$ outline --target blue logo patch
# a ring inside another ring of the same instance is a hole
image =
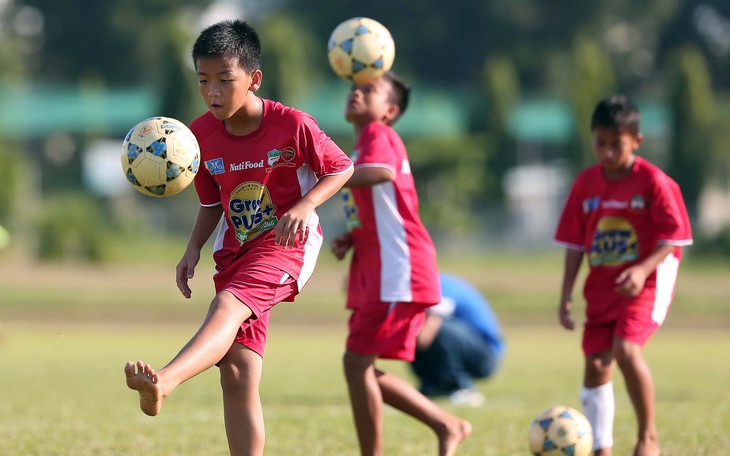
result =
[[[584,213],[589,213],[598,209],[599,207],[600,202],[600,198],[598,197],[593,197],[588,199],[587,199],[582,202],[582,208]]]
[[[205,166],[212,175],[223,174],[225,171],[224,163],[222,158],[215,158],[217,159],[209,160],[204,162]]]

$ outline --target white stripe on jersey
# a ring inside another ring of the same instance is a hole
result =
[[[300,292],[313,274],[318,256],[323,243],[323,237],[318,228],[319,224],[319,217],[315,210],[313,210],[307,225],[308,230],[308,234],[304,249],[304,255],[302,268],[297,283],[298,289]],[[317,179],[315,175],[307,165],[303,165],[297,170],[297,174],[302,196],[309,192],[316,183]]]
[[[660,326],[666,317],[672,299],[678,273],[679,261],[673,254],[669,254],[658,264],[656,274],[656,287],[654,303],[652,311],[652,320]]]
[[[403,220],[398,211],[396,200],[394,183],[390,181],[371,186],[373,204],[377,233],[380,246],[381,269],[380,274],[381,283],[380,298],[382,302],[412,302],[411,274],[411,260],[407,241],[405,228]]]

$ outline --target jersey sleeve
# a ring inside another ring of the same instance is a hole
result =
[[[220,194],[218,184],[214,181],[212,176],[206,168],[202,167],[201,168],[194,179],[195,188],[201,205],[207,207],[213,206],[221,204]]]
[[[397,176],[402,158],[393,153],[394,148],[392,144],[391,135],[395,133],[387,125],[376,122],[372,122],[365,127],[360,136],[356,149],[358,149],[357,167],[380,167],[388,169]]]
[[[311,116],[304,114],[299,134],[299,142],[308,165],[318,178],[328,175],[340,174],[348,170],[352,165],[352,161],[328,135],[320,129],[316,122]]]
[[[581,191],[583,179],[579,176],[574,183],[569,194],[559,220],[554,238],[554,242],[559,245],[576,250],[585,251],[584,243],[585,241],[585,225],[583,222],[583,204],[589,204],[589,202],[584,203],[581,199]]]
[[[681,246],[692,244],[692,236],[690,223],[686,208],[680,188],[672,179],[665,175],[660,175],[653,181],[651,189],[652,194],[651,211],[652,218],[655,222],[658,244],[664,244]]]
[[[221,203],[219,188],[207,166],[201,166],[194,179],[194,185],[201,205],[207,207],[217,205]],[[190,128],[201,146],[201,163],[205,160],[202,149],[210,132],[210,126],[205,123],[204,115],[192,121]]]

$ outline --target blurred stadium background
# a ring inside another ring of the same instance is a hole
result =
[[[326,40],[334,27],[349,16],[371,16],[387,26],[396,40],[395,68],[414,86],[412,107],[397,128],[407,143],[421,198],[422,216],[442,252],[504,250],[530,252],[548,249],[558,213],[575,171],[593,162],[587,123],[596,100],[619,91],[635,99],[642,110],[646,140],[640,152],[656,162],[681,184],[692,216],[697,243],[689,255],[730,255],[730,4],[725,0],[660,0],[603,2],[516,0],[437,2],[267,0],[74,0],[0,0],[0,223],[11,235],[0,252],[0,260],[113,262],[120,246],[131,241],[186,238],[197,207],[194,189],[164,200],[143,197],[125,183],[119,165],[119,146],[125,133],[137,122],[152,115],[167,115],[188,123],[205,109],[198,95],[188,49],[201,28],[223,18],[242,17],[252,23],[262,36],[264,84],[261,94],[310,112],[346,151],[352,146],[352,131],[341,115],[348,84],[334,77],[326,60]],[[321,210],[325,233],[341,230],[339,205],[330,200]]]

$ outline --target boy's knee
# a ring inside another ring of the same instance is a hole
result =
[[[373,356],[366,356],[355,354],[347,350],[343,356],[343,366],[346,378],[348,379],[355,377],[362,376],[365,371],[373,364],[374,358]]]
[[[617,339],[614,344],[612,352],[614,357],[619,365],[624,365],[629,363],[641,356],[641,348],[638,344],[622,339]]]
[[[586,357],[584,385],[589,387],[593,387],[605,384],[611,380],[613,363],[613,355],[611,351],[607,351],[599,354]]]

